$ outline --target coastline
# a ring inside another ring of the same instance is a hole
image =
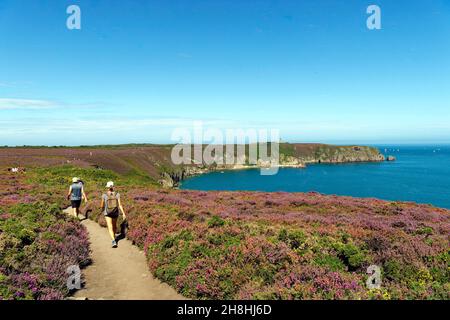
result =
[[[273,275],[278,279],[284,279],[292,273],[310,272],[311,276],[301,283],[305,286],[314,285],[316,276],[337,288],[328,278],[330,274],[351,283],[364,283],[367,276],[366,265],[381,258],[380,266],[391,272],[392,280],[385,283],[385,294],[394,299],[427,297],[442,298],[447,294],[445,281],[427,280],[422,289],[413,292],[415,282],[422,281],[421,272],[441,274],[446,271],[446,263],[436,259],[431,266],[424,263],[430,251],[437,257],[444,255],[448,246],[448,217],[450,210],[411,202],[382,200],[378,198],[363,198],[311,192],[279,192],[168,190],[151,186],[129,174],[123,176],[117,186],[128,186],[122,190],[128,207],[133,208],[129,215],[131,229],[127,237],[137,245],[149,249],[146,254],[151,273],[157,278],[175,288],[189,288],[188,298],[257,299],[263,294],[268,300],[283,297],[292,290],[281,282],[274,282],[269,286],[259,286],[257,281],[250,281],[251,287],[242,283],[242,279],[259,279],[261,269],[284,266]],[[105,179],[115,175],[113,171],[91,167],[94,161],[90,161],[85,168],[69,166],[46,166],[47,162],[42,162],[43,168],[39,170],[30,169],[26,175],[17,175],[16,179],[3,179],[2,182],[8,184],[4,204],[22,202],[21,190],[32,181],[35,186],[43,185],[50,190],[54,201],[60,201],[61,177],[81,176],[86,179],[88,194],[93,193],[98,185],[102,186]],[[234,243],[238,254],[231,257],[250,256],[239,273],[231,275],[237,290],[224,292],[221,288],[226,284],[221,274],[213,274],[218,281],[207,282],[209,295],[205,296],[204,291],[197,294],[197,283],[211,274],[211,270],[232,270],[243,261],[236,258],[229,259],[229,243]],[[345,291],[349,298],[367,299],[373,298],[367,290],[356,287],[351,291]],[[260,262],[258,252],[269,252],[271,257],[277,257],[282,252],[281,260]],[[200,256],[205,265],[197,266],[199,247],[206,252],[218,252],[213,256]],[[236,166],[232,168],[215,168],[215,171],[257,169],[259,166]],[[326,162],[322,156],[320,164],[352,163],[347,159],[336,163],[336,157],[330,157]],[[191,257],[187,264],[180,268],[179,260],[165,258],[174,256],[179,257]],[[303,253],[312,244],[317,244],[306,260]],[[32,187],[33,196],[48,197],[38,191],[42,188]],[[316,265],[317,261],[322,262],[325,255],[332,264]],[[103,224],[95,212],[90,218]],[[393,259],[403,262],[391,269]],[[365,157],[360,157],[351,162],[364,162]],[[380,162],[380,156],[374,156],[372,162]],[[127,150],[129,156],[121,158],[128,160],[134,155]],[[96,204],[92,200],[88,208],[95,208]],[[313,298],[328,298],[320,293]],[[289,168],[293,166],[285,163],[280,166]],[[318,166],[310,165],[310,172]],[[307,169],[294,171],[306,173]],[[418,267],[413,270],[409,269],[411,265]],[[99,151],[93,150],[93,158]],[[418,247],[426,249],[417,252]],[[310,164],[320,163],[311,160]],[[202,173],[210,172],[204,168]]]
[[[189,177],[215,171],[257,169],[268,167],[267,163],[260,161],[255,165],[247,165],[248,161],[247,156],[239,158],[239,164],[211,166],[193,164],[189,155],[185,155],[188,165],[173,165],[171,158],[171,153],[174,145],[147,145],[119,145],[82,147],[34,148],[21,147],[13,148],[5,148],[0,150],[0,165],[11,168],[17,167],[26,168],[37,166],[73,165],[83,167],[89,167],[100,170],[106,169],[111,170],[121,175],[129,175],[144,178],[166,188],[176,187],[179,182]],[[306,168],[308,164],[323,163],[377,162],[385,161],[385,157],[377,147],[352,145],[345,146],[314,143],[279,143],[279,162],[277,166],[281,168]]]
[[[325,149],[325,152],[319,153],[315,150],[309,154],[305,154],[296,156],[283,154],[280,154],[280,163],[271,167],[284,168],[292,168],[307,169],[308,164],[336,164],[353,163],[376,162],[381,162],[389,160],[376,147],[360,146],[342,146],[320,145],[321,148],[337,148],[344,151],[330,153]],[[192,177],[218,171],[227,171],[270,168],[271,166],[259,160],[257,165],[244,165],[240,164],[230,165],[209,166],[203,165],[191,165],[180,168],[172,172],[162,172],[159,182],[164,188],[170,188],[179,189],[182,181]]]

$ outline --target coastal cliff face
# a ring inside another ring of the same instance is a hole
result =
[[[214,168],[209,168],[202,166],[189,166],[185,167],[182,167],[171,169],[161,172],[161,175],[158,181],[164,188],[174,188],[178,186],[182,180],[189,177],[210,172],[214,171]]]
[[[121,145],[117,146],[67,147],[0,148],[0,165],[7,167],[19,167],[23,168],[32,167],[66,165],[73,165],[83,167],[92,167],[98,169],[108,169],[122,175],[144,177],[169,188],[175,187],[184,179],[191,176],[219,170],[234,170],[252,168],[262,168],[267,167],[271,164],[260,159],[256,164],[250,166],[248,159],[248,144],[246,148],[246,155],[238,164],[228,165],[211,165],[197,164],[178,166],[173,164],[171,158],[171,152],[174,145]],[[303,168],[310,163],[336,163],[374,161],[381,161],[386,160],[377,148],[362,146],[337,146],[321,144],[279,143],[279,167],[288,167]]]
[[[305,168],[307,164],[314,163],[339,163],[362,162],[378,162],[385,161],[384,155],[380,153],[378,149],[374,147],[362,146],[337,146],[321,144],[293,144],[283,143],[279,145],[279,167],[284,167]],[[167,171],[161,173],[161,178],[159,181],[162,186],[169,188],[177,187],[181,181],[188,177],[210,172],[224,170],[236,170],[254,168],[262,168],[269,167],[270,163],[259,159],[256,165],[241,164],[227,165],[193,165],[180,167]],[[248,158],[247,155],[242,163],[248,163]]]
[[[305,163],[336,163],[359,162],[375,162],[384,161],[385,159],[384,155],[380,153],[377,148],[365,146],[349,146],[317,145],[309,145],[307,144],[303,145],[297,144],[293,146],[294,154]]]

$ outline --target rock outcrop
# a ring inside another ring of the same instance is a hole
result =
[[[359,162],[377,162],[384,161],[385,159],[384,155],[380,153],[377,148],[364,146],[344,146],[322,145],[314,145],[306,150],[304,145],[297,144],[293,145],[294,153],[299,159],[305,163],[336,163]]]
[[[247,155],[237,159],[235,164],[220,164],[226,162],[229,155],[224,155],[223,157],[216,159],[219,164],[216,163],[212,165],[200,164],[194,164],[181,167],[167,171],[162,171],[160,182],[162,186],[169,188],[177,187],[184,178],[209,172],[225,170],[236,170],[254,168],[266,168],[272,166],[300,168],[305,168],[308,163],[337,163],[360,162],[380,162],[385,160],[384,155],[380,153],[377,148],[364,146],[337,146],[321,144],[285,144],[279,144],[279,159],[278,163],[272,163],[268,160],[258,159],[256,164],[250,164]]]
[[[252,168],[265,168],[274,164],[262,159],[253,164],[248,160],[250,145],[245,146],[245,155],[241,155],[236,161],[226,161],[237,156],[237,149],[235,145],[232,152],[217,157],[220,161],[216,161],[217,165],[209,165],[190,161],[194,154],[184,156],[189,164],[181,166],[176,165],[171,161],[174,145],[158,145],[144,144],[142,145],[92,146],[87,147],[29,148],[22,147],[12,148],[0,148],[0,165],[7,167],[14,167],[70,165],[78,165],[82,167],[93,167],[100,170],[105,169],[124,175],[133,175],[146,177],[168,188],[176,187],[184,179],[190,176],[218,170],[234,170]],[[385,160],[384,156],[376,148],[364,146],[337,146],[322,144],[300,143],[278,143],[279,156],[278,167],[287,167],[303,168],[310,163],[341,163],[348,162],[381,161]],[[219,164],[230,162],[234,164]],[[269,144],[267,150],[272,148]],[[201,147],[205,149],[206,145]]]
[[[386,157],[386,161],[396,161],[396,158],[394,156],[390,155]]]

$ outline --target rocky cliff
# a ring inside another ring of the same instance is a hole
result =
[[[286,167],[305,168],[308,163],[338,163],[361,162],[378,162],[386,160],[384,155],[380,153],[378,149],[374,147],[362,146],[340,146],[321,144],[293,144],[283,143],[279,145],[279,167]],[[248,155],[246,154],[244,159],[240,161],[240,164],[226,165],[212,165],[208,166],[203,164],[191,165],[173,168],[171,170],[162,172],[160,182],[165,187],[177,187],[182,180],[191,176],[219,170],[235,170],[253,168],[262,168],[271,166],[269,162],[258,159],[257,164],[253,165],[248,164]]]
[[[249,145],[245,146],[245,155],[237,164],[227,165],[217,165],[193,164],[180,166],[172,164],[171,155],[174,145],[147,145],[92,146],[86,147],[36,147],[0,148],[0,166],[11,167],[17,167],[70,165],[108,169],[122,175],[131,175],[148,178],[167,187],[174,187],[187,177],[216,170],[233,170],[251,168],[262,168],[271,165],[266,161],[259,159],[256,164],[252,165],[248,161]],[[279,166],[302,168],[311,163],[333,163],[375,161],[384,161],[384,157],[377,148],[362,146],[337,146],[320,144],[280,143],[279,148]]]
[[[380,153],[378,149],[374,147],[362,146],[340,146],[320,144],[294,144],[288,146],[292,151],[295,157],[299,158],[305,163],[335,163],[358,162],[375,162],[384,161],[385,159],[384,155]]]

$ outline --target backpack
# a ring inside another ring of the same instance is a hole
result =
[[[107,214],[116,213],[114,212],[118,211],[118,201],[116,192],[111,192],[113,193],[108,193],[106,194],[107,198],[106,203],[106,212]]]

